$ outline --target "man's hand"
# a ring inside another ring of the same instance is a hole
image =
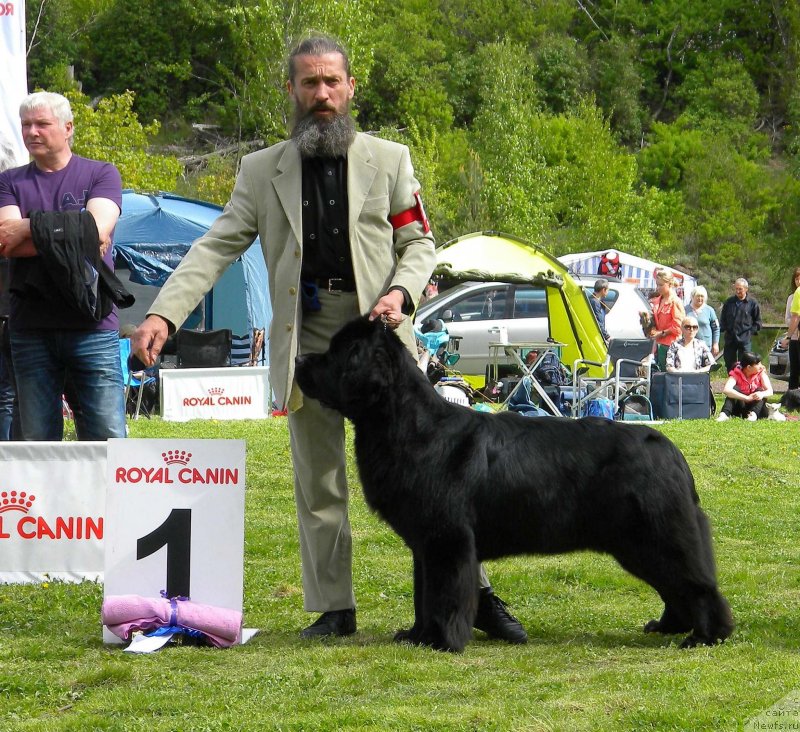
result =
[[[30,219],[7,219],[0,222],[0,255],[9,258],[37,256],[37,251],[31,239]]]
[[[370,313],[370,321],[382,316],[389,328],[397,328],[405,317],[402,312],[402,308],[405,300],[403,293],[399,290],[392,290],[381,298]]]
[[[136,330],[131,339],[132,352],[148,367],[152,366],[160,354],[169,333],[168,322],[157,315],[150,315]]]

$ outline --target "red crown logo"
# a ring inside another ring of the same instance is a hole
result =
[[[209,395],[218,396],[224,393],[224,388],[218,387],[212,387],[207,390],[207,391]]]
[[[11,491],[4,491],[0,492],[0,513],[14,510],[27,513],[35,500],[35,496],[27,493],[23,491],[19,492],[13,490]]]
[[[192,454],[183,450],[169,450],[162,453],[162,457],[167,465],[174,464],[178,464],[187,465],[190,461],[192,457]]]

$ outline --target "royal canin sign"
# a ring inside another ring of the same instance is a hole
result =
[[[116,484],[146,485],[155,484],[169,484],[238,485],[239,481],[239,468],[219,467],[196,468],[188,465],[192,458],[192,453],[182,450],[168,450],[162,453],[162,458],[165,464],[157,466],[118,466],[115,470],[114,479]]]
[[[15,538],[26,540],[87,540],[103,538],[103,518],[88,516],[57,516],[51,517],[29,515],[36,502],[36,496],[25,491],[10,490],[0,492],[0,540]]]
[[[202,396],[185,396],[182,401],[184,407],[213,406],[231,407],[236,406],[248,406],[252,404],[252,396],[246,395],[231,396],[224,393],[225,389],[218,387],[212,387],[208,389],[206,394]]]

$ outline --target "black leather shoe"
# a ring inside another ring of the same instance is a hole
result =
[[[355,608],[340,610],[323,612],[315,622],[301,631],[300,638],[309,638],[351,635],[356,632],[356,623]]]
[[[491,588],[482,588],[479,594],[478,609],[474,624],[475,628],[484,632],[491,638],[499,639],[514,644],[523,644],[527,642],[527,633],[519,621],[508,611],[506,603],[492,592]]]

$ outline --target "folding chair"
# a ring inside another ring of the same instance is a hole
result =
[[[177,368],[209,368],[231,366],[232,333],[230,329],[222,329],[207,331],[197,331],[186,329],[179,329],[176,335],[176,350]]]
[[[131,351],[131,340],[123,337],[120,341],[120,357],[124,387],[124,401],[127,414],[129,399],[134,391],[136,392],[136,405],[132,417],[137,420],[142,409],[144,387],[158,381],[156,375],[159,364],[158,360],[152,367],[147,367]],[[145,416],[150,417],[150,411],[145,407]]]
[[[572,417],[581,417],[584,413],[588,402],[594,399],[609,399],[617,408],[621,399],[632,393],[642,393],[649,398],[652,360],[652,339],[611,339],[608,344],[606,359],[602,362],[598,362],[579,359],[573,363],[573,384]],[[601,377],[586,376],[589,367],[597,367],[603,370]]]

